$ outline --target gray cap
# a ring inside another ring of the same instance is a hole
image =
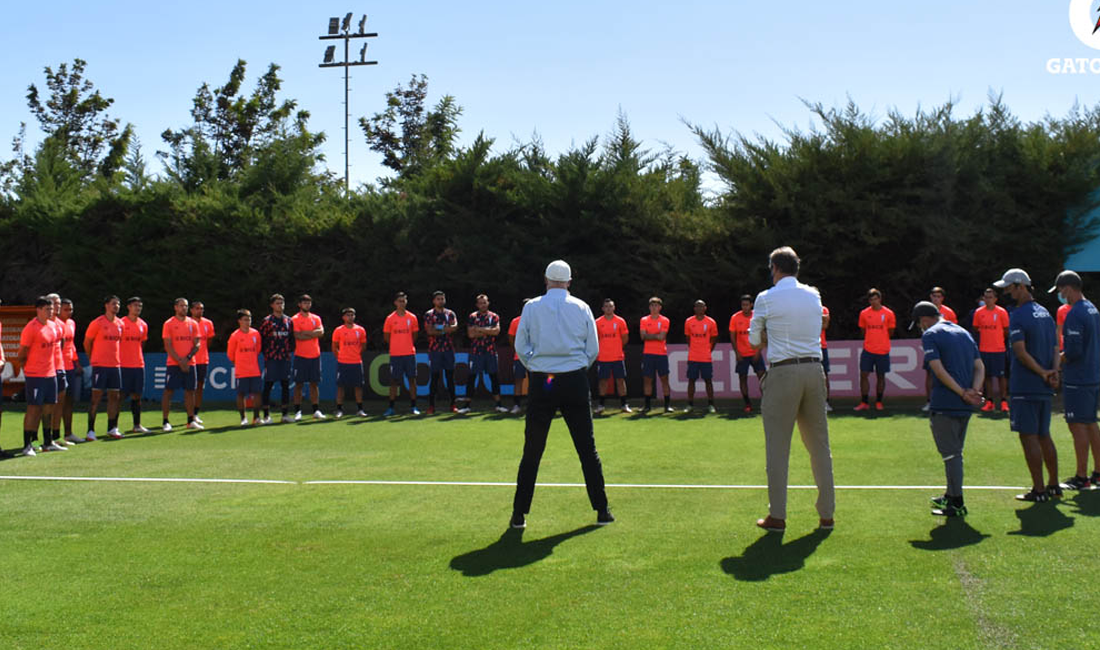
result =
[[[545,274],[546,279],[557,282],[566,282],[571,281],[571,269],[568,263],[562,260],[555,260],[546,267]]]
[[[1079,275],[1075,272],[1071,270],[1063,270],[1057,277],[1054,285],[1048,291],[1048,293],[1054,293],[1063,286],[1072,286],[1078,288],[1082,288],[1082,281]]]
[[[926,317],[934,317],[939,318],[941,314],[940,310],[932,303],[928,301],[919,301],[913,308],[911,316],[911,322],[909,329],[911,330],[915,327],[919,326],[921,318]]]
[[[1029,276],[1024,270],[1017,268],[1012,268],[1005,272],[1001,280],[994,282],[993,286],[997,288],[1004,288],[1012,284],[1021,284],[1027,286],[1033,286]]]

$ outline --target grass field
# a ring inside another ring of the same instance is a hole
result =
[[[752,523],[766,512],[766,490],[608,487],[616,523],[597,529],[583,487],[539,487],[525,531],[508,531],[511,485],[307,484],[340,480],[513,482],[522,444],[522,421],[511,416],[435,417],[330,421],[238,430],[234,411],[205,411],[208,429],[85,444],[66,452],[0,461],[0,476],[261,479],[287,483],[215,483],[0,480],[0,648],[705,648],[1084,648],[1100,639],[1100,622],[1091,603],[1099,580],[1100,492],[1068,493],[1062,504],[1021,504],[1009,490],[973,489],[966,494],[971,516],[947,523],[929,515],[928,498],[941,489],[840,489],[835,529],[830,535],[815,530],[814,490],[792,490],[786,535],[765,534]],[[609,485],[763,485],[763,432],[758,418],[613,415],[596,420],[596,435]],[[867,418],[841,414],[830,419],[837,484],[843,486],[941,486],[943,470],[925,421],[914,412]],[[1019,446],[1005,419],[974,417],[967,446],[968,486],[1023,486],[1028,480]],[[555,420],[539,483],[580,483],[579,466],[561,420]],[[4,413],[0,446],[19,447],[21,413]],[[796,442],[792,456],[792,485],[812,484],[805,452]],[[1072,448],[1063,422],[1054,421],[1064,477],[1072,473]]]

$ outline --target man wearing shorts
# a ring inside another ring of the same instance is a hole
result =
[[[399,391],[399,387],[403,382],[407,384],[411,415],[421,415],[416,406],[417,378],[417,368],[415,344],[415,337],[420,327],[416,316],[407,311],[407,296],[405,292],[397,292],[394,300],[395,310],[385,319],[383,331],[384,338],[389,350],[390,360],[390,376],[389,405],[383,416],[388,417],[395,415],[394,405]]]
[[[175,390],[183,389],[184,393],[184,403],[187,416],[187,429],[202,430],[204,426],[195,421],[194,412],[194,396],[197,384],[197,376],[193,361],[197,353],[201,336],[198,324],[188,316],[188,299],[180,297],[174,301],[174,316],[166,320],[162,327],[162,338],[167,356],[167,376],[162,398],[162,428],[166,433],[172,430],[169,417],[172,396]]]
[[[430,370],[428,415],[434,414],[437,387],[436,382],[437,378],[447,389],[450,396],[450,409],[453,413],[458,411],[456,403],[456,389],[454,381],[455,357],[452,335],[458,328],[456,313],[446,307],[446,294],[438,290],[432,293],[433,307],[424,314],[424,329],[429,345],[429,364]]]
[[[498,315],[488,309],[489,300],[486,294],[479,294],[476,299],[477,310],[468,316],[467,336],[470,340],[469,367],[469,375],[467,381],[465,406],[458,411],[467,414],[471,407],[472,399],[476,391],[476,382],[480,379],[483,388],[485,388],[485,377],[488,376],[489,384],[488,388],[494,402],[496,411],[503,413],[508,411],[501,403],[498,374],[498,359],[495,342],[500,332],[500,320]]]
[[[63,394],[59,394],[54,426],[55,431],[59,431],[63,422],[65,430],[65,442],[75,444],[84,440],[76,436],[73,427],[73,407],[80,395],[83,383],[83,369],[80,363],[76,348],[75,339],[76,327],[73,319],[74,307],[72,299],[61,299],[60,319],[65,329],[64,354],[64,365],[66,376],[67,388]]]
[[[670,319],[660,314],[664,303],[659,297],[654,296],[648,300],[649,315],[640,319],[639,329],[643,345],[642,370],[645,401],[642,413],[648,413],[651,406],[651,399],[656,396],[656,381],[658,376],[663,387],[664,409],[666,413],[673,413],[670,401],[669,368],[666,339],[670,328]]]
[[[1063,347],[1061,363],[1065,419],[1074,441],[1076,474],[1062,482],[1061,487],[1076,490],[1088,489],[1091,485],[1100,485],[1100,428],[1097,424],[1097,410],[1100,405],[1100,311],[1083,295],[1081,278],[1077,273],[1067,270],[1057,276],[1055,284],[1050,291],[1058,293],[1060,299],[1071,307],[1063,323]],[[1088,462],[1090,446],[1094,462],[1092,475],[1088,475]]]
[[[262,338],[259,332],[251,327],[252,316],[250,310],[242,309],[237,312],[239,329],[232,333],[227,343],[227,355],[234,368],[234,374],[237,384],[236,405],[241,419],[240,426],[248,426],[249,422],[246,416],[246,399],[251,398],[253,406],[253,425],[259,425],[263,423],[260,417],[262,380],[259,364],[259,355],[262,349]]]
[[[190,306],[190,316],[198,324],[200,333],[200,347],[195,357],[194,364],[196,371],[196,383],[194,412],[196,422],[203,424],[200,414],[203,401],[204,390],[209,364],[209,341],[215,337],[215,330],[212,321],[204,317],[204,304],[200,301],[193,301]]]
[[[929,300],[937,309],[944,319],[950,322],[958,324],[958,319],[956,314],[953,309],[944,304],[945,296],[945,291],[942,287],[936,286],[931,289],[929,296]],[[932,376],[931,372],[926,371],[926,403],[922,409],[923,412],[929,412],[931,403]]]
[[[325,335],[321,318],[311,312],[312,300],[308,294],[303,294],[298,301],[299,311],[292,319],[296,344],[293,367],[295,415],[293,420],[300,421],[302,413],[301,409],[303,385],[308,383],[310,387],[310,395],[314,419],[322,420],[326,417],[319,409],[319,385],[321,378],[320,339]]]
[[[68,390],[67,376],[64,369],[64,350],[66,329],[60,318],[61,298],[57,293],[46,294],[46,299],[51,302],[52,312],[50,323],[54,328],[56,333],[54,344],[54,358],[55,378],[57,386],[57,399],[55,403],[43,408],[42,425],[44,437],[56,442],[58,446],[71,446],[75,444],[63,440],[60,430],[61,402],[61,396]]]
[[[693,304],[694,315],[685,321],[684,332],[689,344],[686,378],[688,382],[688,403],[684,410],[690,413],[694,407],[695,383],[701,377],[704,381],[708,402],[708,412],[712,413],[716,411],[714,404],[712,379],[713,373],[712,353],[718,338],[717,321],[706,315],[707,305],[701,298]]]
[[[343,406],[346,390],[353,393],[356,403],[358,417],[367,417],[363,405],[363,393],[364,377],[362,361],[362,353],[366,344],[367,336],[365,329],[356,323],[356,310],[350,306],[342,310],[343,325],[333,330],[332,347],[337,364],[336,408],[335,417],[339,420],[343,415]]]
[[[520,414],[523,408],[523,399],[527,395],[528,385],[528,373],[526,367],[520,362],[518,354],[515,350],[515,339],[520,323],[522,315],[512,319],[508,331],[509,341],[514,350],[513,361],[513,373],[514,387],[513,396],[514,404],[509,413]],[[525,299],[523,303],[525,306],[530,299]]]
[[[826,331],[830,323],[830,316],[829,309],[823,305],[822,308],[822,324],[820,341],[822,358],[822,366],[826,379],[825,385],[826,401],[825,407],[827,412],[832,412],[833,409],[829,400],[830,390],[828,376],[830,372],[830,365],[826,335]]]
[[[605,298],[602,305],[602,316],[596,319],[596,323],[599,342],[599,354],[597,358],[597,367],[599,386],[599,401],[594,413],[601,414],[605,409],[605,395],[617,392],[620,398],[620,407],[623,412],[630,414],[631,410],[627,402],[625,360],[623,346],[627,343],[629,334],[627,323],[623,318],[615,314],[615,304],[611,298]]]
[[[864,334],[864,345],[860,358],[860,373],[861,403],[854,408],[858,411],[870,410],[869,397],[869,376],[872,371],[876,374],[876,396],[875,409],[880,411],[884,409],[883,400],[885,389],[885,376],[890,370],[891,337],[896,327],[896,318],[894,312],[882,304],[882,294],[877,288],[871,288],[867,295],[869,306],[860,312],[858,323]]]
[[[111,295],[104,299],[104,314],[93,321],[85,332],[84,348],[92,367],[92,386],[88,417],[88,431],[85,441],[96,441],[95,424],[98,406],[103,393],[107,392],[107,407],[108,433],[113,437],[121,435],[117,429],[120,402],[121,374],[120,346],[123,328],[122,319],[117,316],[121,303],[117,296]]]
[[[760,381],[766,371],[762,352],[754,348],[749,340],[749,332],[752,315],[753,297],[747,294],[741,296],[740,301],[741,310],[732,315],[729,324],[729,331],[736,362],[736,372],[739,378],[739,386],[744,404],[743,409],[745,413],[752,413],[753,408],[749,393],[748,380],[747,376],[750,367]]]
[[[290,391],[289,386],[291,360],[295,350],[294,330],[292,320],[284,313],[285,299],[280,293],[270,295],[269,304],[272,313],[265,317],[258,328],[262,339],[262,352],[264,359],[263,377],[264,381],[262,401],[263,407],[263,424],[271,424],[270,409],[271,390],[276,382],[280,383],[282,423],[294,422],[288,413]]]
[[[141,425],[142,403],[145,381],[145,368],[143,346],[148,337],[148,325],[140,316],[143,309],[143,300],[139,297],[132,297],[127,300],[127,315],[121,319],[123,327],[122,341],[120,347],[122,386],[121,393],[130,395],[130,404],[133,421],[132,433],[149,433],[148,429]]]
[[[994,288],[988,286],[983,293],[983,306],[976,309],[973,315],[973,327],[979,337],[979,349],[985,370],[985,387],[984,394],[987,400],[980,410],[984,412],[992,412],[996,410],[998,400],[994,398],[993,386],[995,378],[1000,392],[996,393],[999,399],[1001,412],[1009,412],[1009,405],[1007,399],[1007,391],[1008,383],[1005,371],[1006,345],[1009,328],[1009,315],[1005,309],[997,305],[997,293]]]
[[[21,332],[17,366],[22,368],[25,379],[26,411],[24,418],[24,456],[36,456],[34,446],[39,425],[42,421],[44,407],[55,404],[57,399],[57,385],[55,363],[56,354],[55,349],[58,332],[53,322],[53,303],[44,296],[35,301],[36,317],[30,321]],[[66,446],[54,444],[48,424],[43,431],[43,451],[58,451],[67,450]]]

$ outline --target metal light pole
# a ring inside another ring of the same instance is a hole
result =
[[[335,45],[328,46],[325,51],[323,63],[318,66],[322,68],[344,67],[345,96],[344,100],[345,110],[345,195],[350,198],[350,175],[349,152],[350,133],[349,128],[350,111],[349,100],[349,68],[354,66],[377,65],[378,61],[369,61],[365,59],[367,51],[367,46],[365,42],[360,51],[359,61],[349,61],[349,44],[351,39],[370,38],[378,37],[377,33],[365,33],[365,27],[368,17],[364,14],[358,25],[358,30],[355,34],[350,31],[353,13],[348,12],[343,19],[334,17],[329,19],[328,34],[319,37],[319,40],[327,40],[342,39],[344,43],[344,62],[335,61]]]

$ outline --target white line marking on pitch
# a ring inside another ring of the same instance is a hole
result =
[[[232,483],[255,484],[285,484],[298,485],[297,481],[248,479],[189,478],[161,478],[139,477],[73,477],[51,476],[0,476],[0,480],[67,481],[118,482],[154,482],[177,483]]]

